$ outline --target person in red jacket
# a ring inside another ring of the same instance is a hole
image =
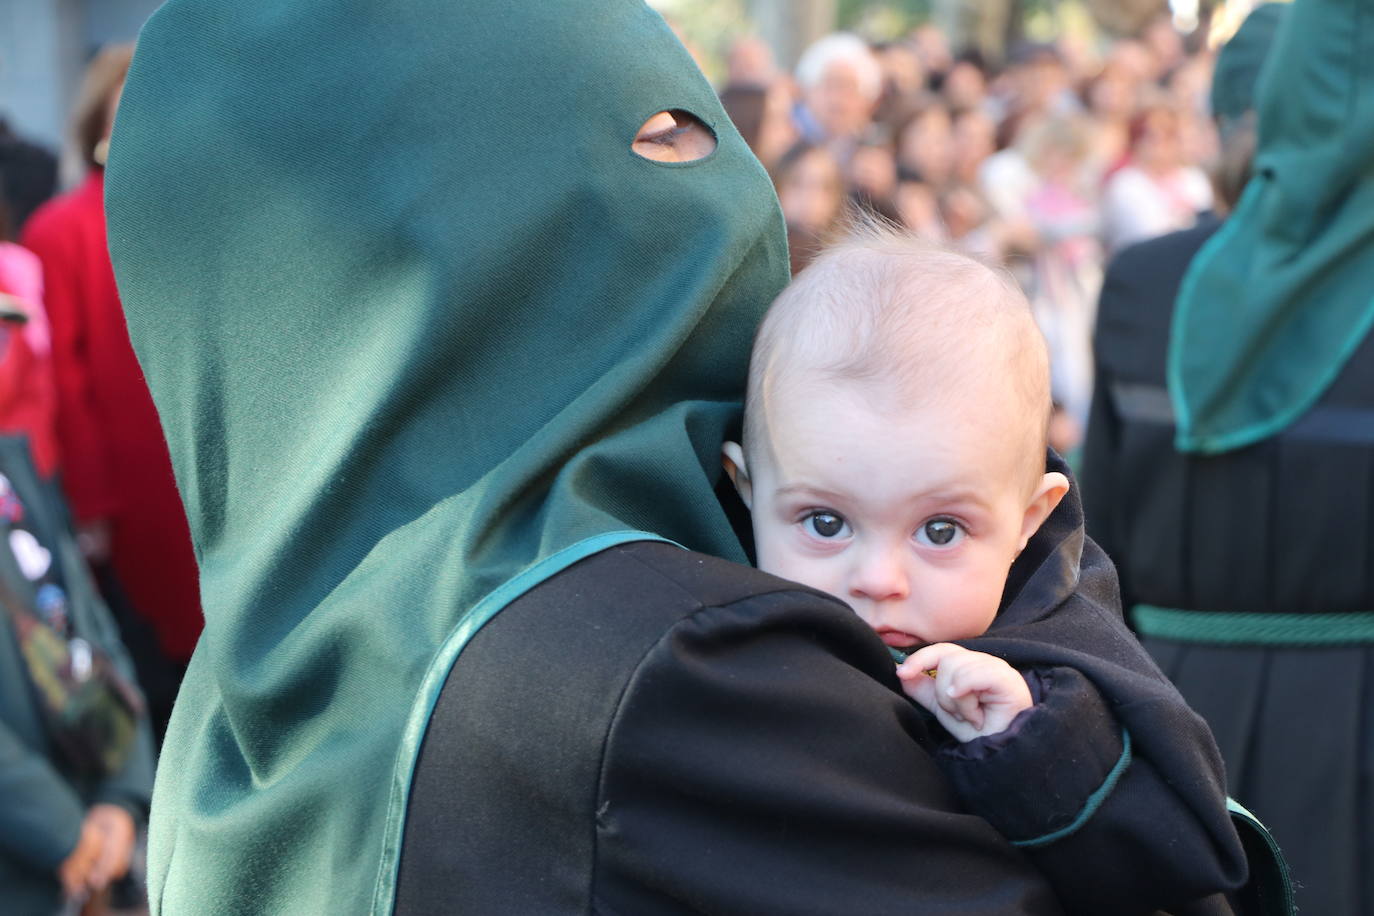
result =
[[[202,628],[196,561],[157,413],[128,337],[107,250],[103,205],[104,159],[115,111],[132,54],[131,45],[106,48],[93,60],[80,93],[75,120],[76,138],[90,171],[81,185],[37,210],[25,226],[21,242],[42,260],[57,390],[57,424],[64,488],[76,519],[81,545],[94,566],[111,571],[137,613],[154,627],[162,655],[179,667],[186,664]]]

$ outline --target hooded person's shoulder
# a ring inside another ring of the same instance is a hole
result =
[[[1100,299],[1095,333],[1098,358],[1111,370],[1139,380],[1163,380],[1163,364],[1174,307],[1181,283],[1191,261],[1222,224],[1214,216],[1204,216],[1194,226],[1131,245],[1113,257],[1106,269]]]
[[[641,618],[658,618],[661,625],[706,609],[728,609],[748,605],[740,612],[748,617],[792,617],[810,622],[834,620],[841,630],[869,634],[867,629],[844,603],[821,592],[738,563],[656,541],[634,541],[613,547],[588,557],[539,585],[528,597],[538,601],[572,602],[590,613],[631,613]]]
[[[1191,227],[1148,239],[1126,247],[1112,258],[1107,267],[1102,303],[1104,311],[1158,304],[1150,310],[1169,313],[1183,275],[1195,254],[1222,224],[1214,216],[1206,215]]]

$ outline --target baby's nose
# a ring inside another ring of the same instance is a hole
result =
[[[876,551],[864,557],[862,562],[855,568],[850,580],[850,596],[876,602],[905,599],[910,594],[910,581],[904,562],[891,551]]]

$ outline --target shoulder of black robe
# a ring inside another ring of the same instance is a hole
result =
[[[1095,338],[1098,355],[1115,372],[1137,381],[1155,380],[1164,385],[1163,364],[1175,299],[1184,274],[1194,255],[1222,224],[1209,214],[1192,227],[1141,242],[1125,249],[1112,258],[1107,267],[1099,300]]]
[[[667,912],[834,913],[863,898],[866,912],[1054,911],[1039,877],[1028,877],[1019,853],[952,793],[931,753],[938,742],[926,717],[901,695],[885,646],[841,603],[758,572],[660,545],[630,545],[596,555],[525,595],[484,628],[456,665],[437,707],[419,760],[402,860],[397,913],[422,913],[445,907],[471,911],[663,913]],[[1074,575],[1083,538],[1077,508],[1069,504],[1036,537],[1018,568],[1024,578],[1005,612],[1013,625],[992,648],[1035,664],[1082,660],[1088,675],[1145,704],[1143,715],[1122,715],[1112,691],[1102,690],[1111,709],[1147,747],[1111,797],[1072,839],[1033,852],[1075,912],[1142,911],[1238,884],[1245,868],[1228,821],[1211,739],[1122,628],[1102,554],[1089,550],[1086,586]],[[1049,762],[1062,767],[1058,798],[1004,791],[988,803],[1044,815],[1047,829],[1073,819],[1112,764],[1108,759],[1093,778],[1071,778],[1090,762],[1062,759],[1050,748]],[[1084,852],[1114,840],[1119,867],[1074,882]],[[1035,647],[1063,612],[1072,619],[1053,633],[1062,645]],[[1151,846],[1145,853],[1118,839],[1123,828]],[[1177,731],[1156,737],[1147,730],[1173,717]]]
[[[853,613],[834,599],[742,566],[657,543],[618,546],[583,561],[519,598],[478,633],[453,669],[435,710],[417,766],[399,877],[397,916],[437,912],[830,914],[849,911],[859,899],[865,913],[1061,912],[1052,892],[1028,861],[983,819],[965,812],[927,750],[932,741],[924,716],[899,693],[888,651]]]

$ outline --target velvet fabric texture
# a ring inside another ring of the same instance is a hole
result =
[[[51,363],[56,389],[56,423],[62,483],[78,523],[105,519],[111,527],[110,565],[139,616],[154,627],[163,656],[184,665],[194,648],[202,627],[195,558],[157,414],[128,337],[109,257],[103,201],[104,175],[97,168],[75,190],[43,205],[27,224],[22,240],[42,261],[45,306],[52,329]]]
[[[496,0],[421,0],[397,6],[358,0],[293,0],[268,5],[169,0],[145,26],[122,101],[106,177],[110,244],[131,336],[162,419],[200,565],[206,624],[168,728],[148,844],[153,912],[389,912],[413,759],[449,665],[480,622],[521,591],[606,543],[660,536],[720,557],[745,557],[714,496],[720,442],[737,417],[751,335],[763,310],[789,276],[781,216],[769,181],[666,23],[639,0],[574,0],[535,4]],[[717,150],[697,162],[663,165],[631,152],[637,129],[656,111],[689,110],[717,134]]]
[[[1329,387],[1374,323],[1374,262],[1368,257],[1374,236],[1374,73],[1366,64],[1374,55],[1374,11],[1359,0],[1305,0],[1294,5],[1279,27],[1257,88],[1258,142],[1251,179],[1234,212],[1188,267],[1174,314],[1167,378],[1177,418],[1177,448],[1186,452],[1217,453],[1245,446],[1275,434],[1301,417]]]

